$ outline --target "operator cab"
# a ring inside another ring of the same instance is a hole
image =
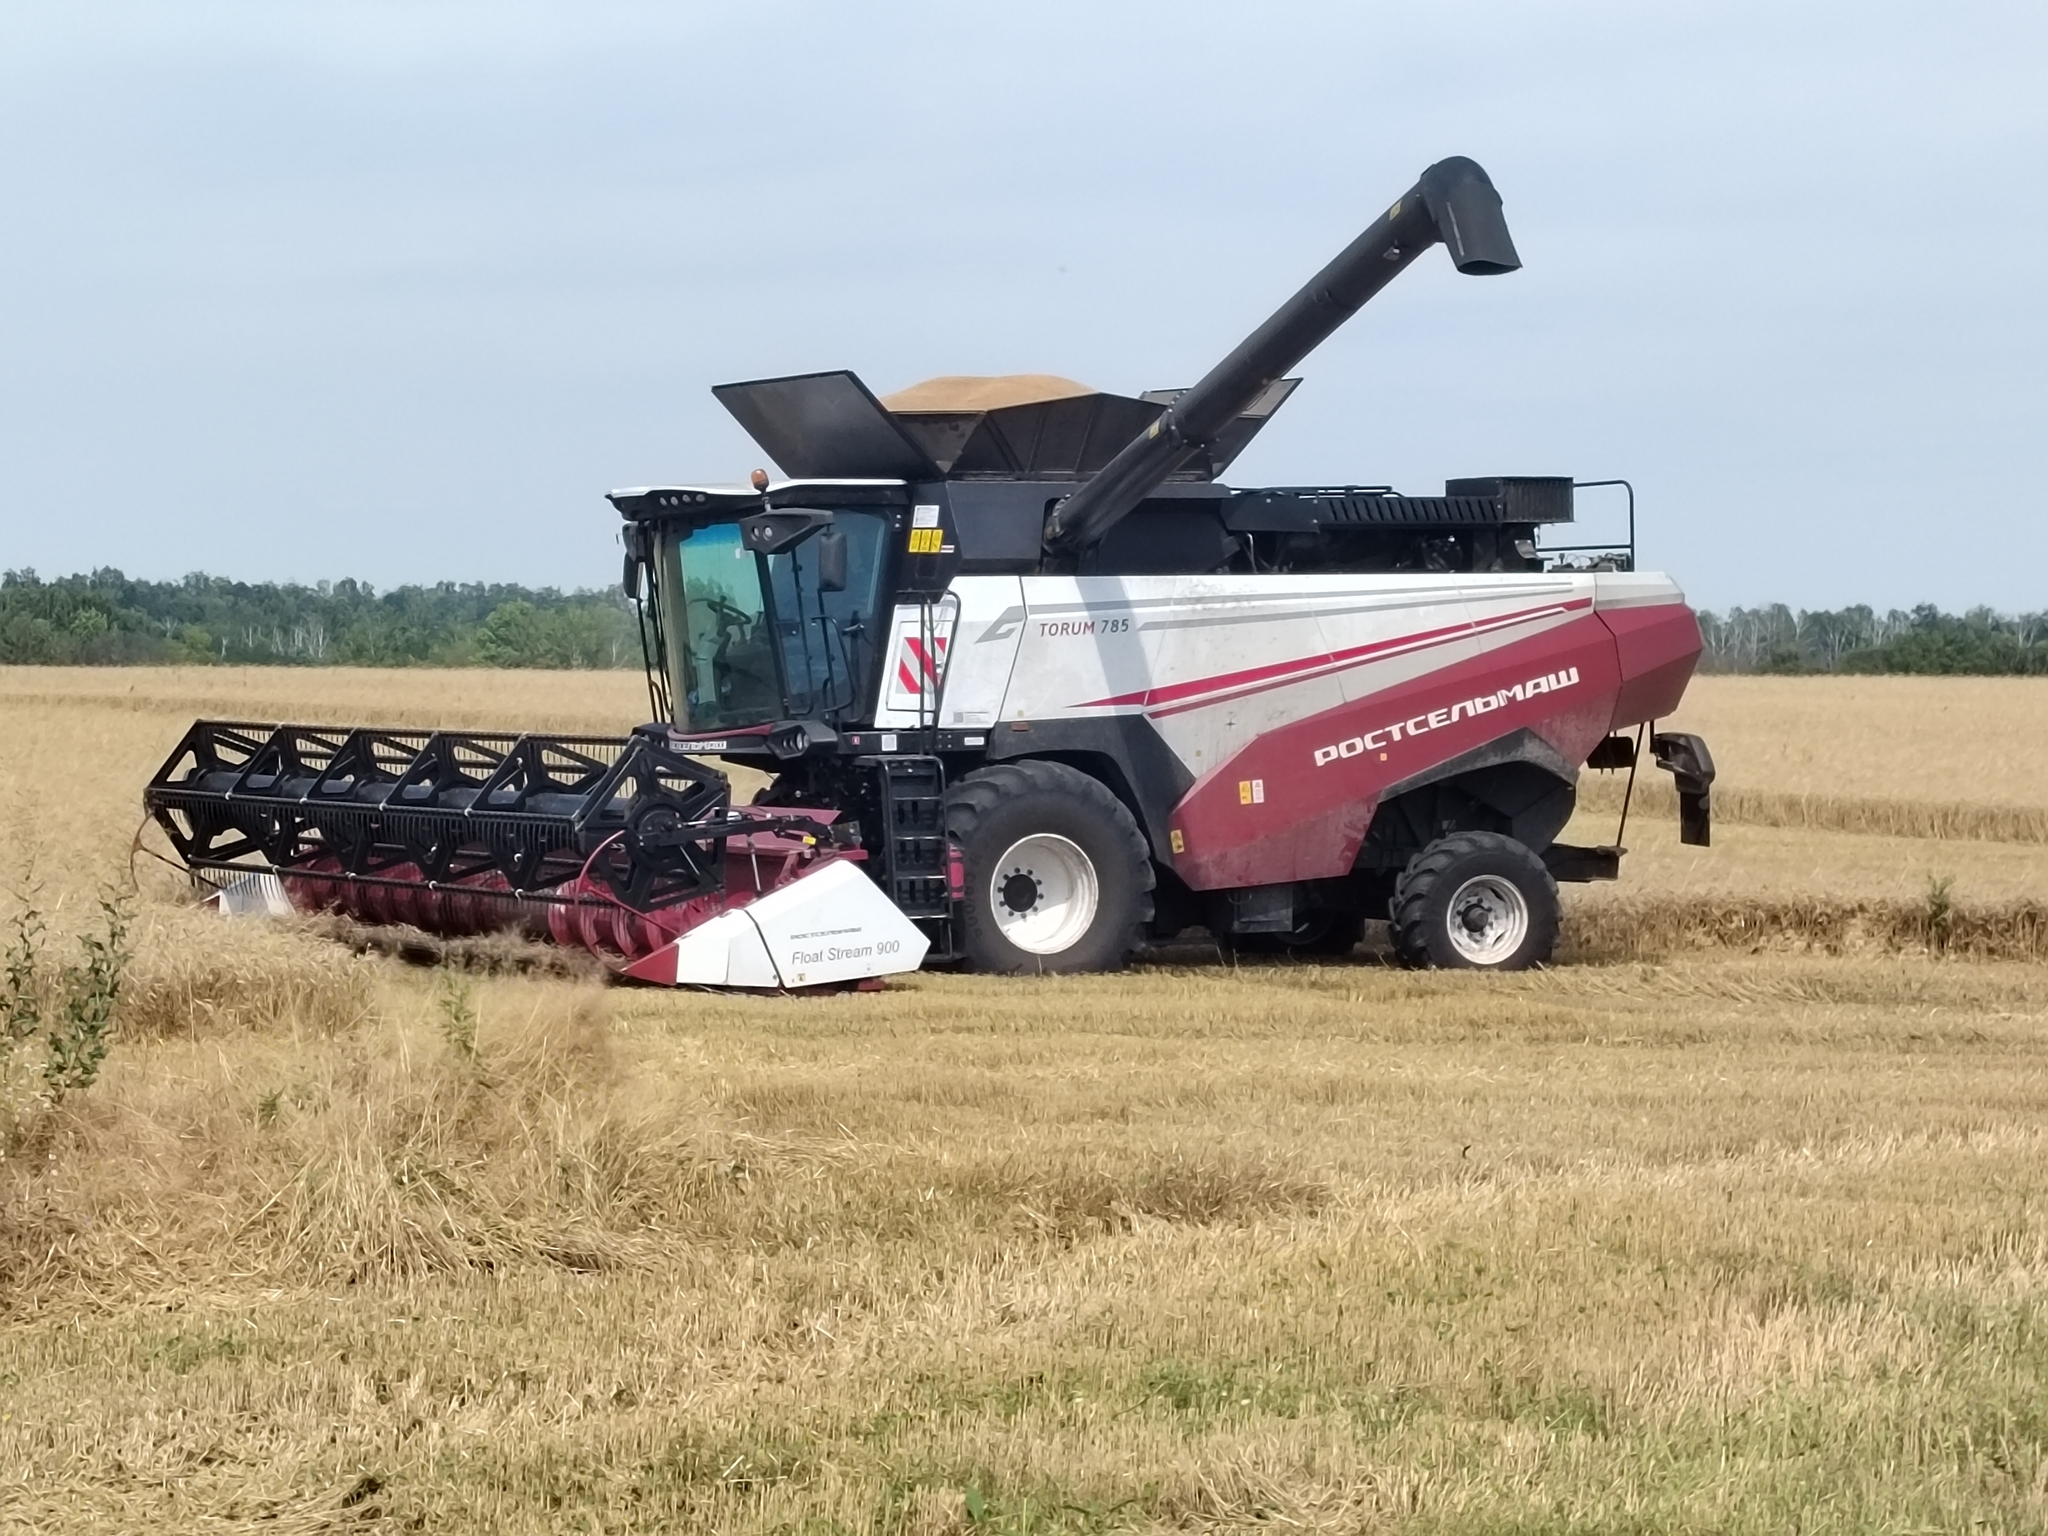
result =
[[[753,732],[792,718],[837,723],[854,718],[869,695],[894,591],[894,532],[909,521],[909,493],[900,480],[772,481],[761,491],[735,486],[646,487],[609,493],[627,521],[625,590],[640,608],[650,684],[658,717],[685,734]]]

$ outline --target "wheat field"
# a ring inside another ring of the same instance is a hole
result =
[[[479,947],[458,967],[411,967],[307,925],[223,924],[190,911],[170,870],[137,860],[132,962],[105,1067],[0,1162],[0,1530],[1073,1532],[1138,1530],[2040,1531],[2048,1518],[2048,849],[2032,830],[2048,799],[2030,755],[2048,736],[2048,688],[2037,682],[1708,678],[1676,719],[1715,747],[1725,811],[1713,850],[1684,849],[1657,795],[1638,796],[1620,885],[1570,893],[1565,964],[1511,978],[1403,973],[1369,947],[1345,964],[1231,964],[1190,943],[1109,979],[991,980],[925,973],[875,994],[759,999],[612,987],[514,946]],[[645,711],[637,680],[618,674],[0,670],[0,874],[49,916],[55,953],[128,875],[142,783],[193,714],[619,731]],[[1620,800],[1593,788],[1573,836],[1606,842]]]

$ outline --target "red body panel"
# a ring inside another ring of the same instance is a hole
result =
[[[1675,704],[1700,650],[1698,623],[1682,604],[1662,604],[1587,615],[1425,676],[1267,732],[1196,782],[1172,816],[1176,871],[1193,889],[1209,890],[1341,876],[1350,872],[1384,792],[1444,762],[1526,727],[1572,764],[1581,764],[1596,743],[1618,725],[1640,721]]]
[[[1602,610],[1598,616],[1615,637],[1623,678],[1610,727],[1616,729],[1665,717],[1675,710],[1702,654],[1703,642],[1696,615],[1687,605],[1665,604]]]

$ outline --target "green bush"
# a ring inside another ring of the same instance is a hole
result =
[[[130,959],[128,911],[121,900],[102,898],[100,929],[79,936],[80,958],[53,969],[46,952],[47,925],[31,891],[18,901],[0,970],[0,1155],[13,1153],[36,1140],[52,1114],[70,1096],[91,1087],[106,1057],[124,975]]]

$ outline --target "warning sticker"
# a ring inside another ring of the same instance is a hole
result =
[[[1238,785],[1240,804],[1245,805],[1263,804],[1265,800],[1263,778],[1240,781]]]

